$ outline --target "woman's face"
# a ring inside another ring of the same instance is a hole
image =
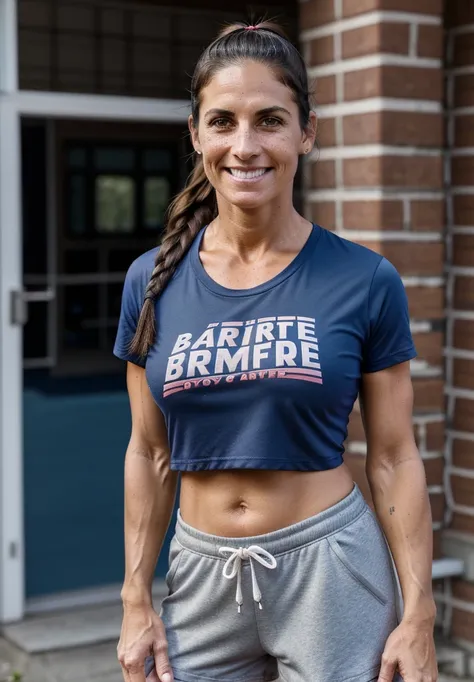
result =
[[[283,192],[290,197],[299,156],[312,148],[314,141],[315,118],[313,113],[308,131],[302,131],[298,107],[294,100],[292,91],[278,80],[272,70],[261,63],[249,60],[220,69],[200,94],[200,111],[198,125],[195,129],[190,117],[190,128],[195,149],[202,153],[205,171],[219,198],[243,209],[254,209],[280,198]]]

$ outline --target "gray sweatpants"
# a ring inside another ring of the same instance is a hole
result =
[[[201,532],[185,523],[179,514],[170,549],[170,567],[166,577],[169,593],[163,600],[161,614],[167,633],[170,660],[176,680],[180,682],[266,682],[280,678],[284,682],[368,682],[377,679],[385,642],[400,620],[401,596],[392,558],[377,520],[358,489],[354,488],[346,498],[323,512],[294,525],[264,535],[242,538],[218,537]]]

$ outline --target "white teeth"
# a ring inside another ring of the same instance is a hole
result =
[[[252,171],[245,172],[240,170],[231,168],[230,171],[233,176],[240,179],[251,179],[262,176],[266,171],[266,169],[260,169]]]

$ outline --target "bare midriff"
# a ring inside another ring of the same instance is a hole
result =
[[[224,537],[241,537],[265,534],[292,525],[317,514],[334,505],[348,495],[353,488],[353,478],[347,466],[343,464],[336,468],[324,471],[309,472],[260,470],[228,470],[193,472],[183,472],[181,482],[180,513],[186,523],[203,532]]]

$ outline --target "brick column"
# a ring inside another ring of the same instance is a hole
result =
[[[420,451],[425,463],[435,528],[435,556],[440,553],[440,534],[445,508],[443,486],[445,412],[443,343],[444,339],[444,235],[445,215],[443,181],[443,33],[441,0],[303,0],[300,4],[300,38],[310,75],[315,83],[316,106],[320,116],[319,149],[306,164],[306,215],[344,237],[362,243],[386,256],[402,275],[407,291],[414,335],[420,358],[412,364],[415,395],[414,424]],[[365,442],[358,410],[352,415],[346,459],[361,487],[368,492],[364,474]]]
[[[465,560],[467,579],[458,581],[453,586],[453,609],[452,636],[474,644],[474,4],[465,0],[450,0],[446,5],[446,53],[447,87],[446,91],[448,160],[446,165],[447,195],[447,323],[446,346],[447,437],[446,450],[446,484],[449,530],[444,533],[443,544],[445,552]]]

